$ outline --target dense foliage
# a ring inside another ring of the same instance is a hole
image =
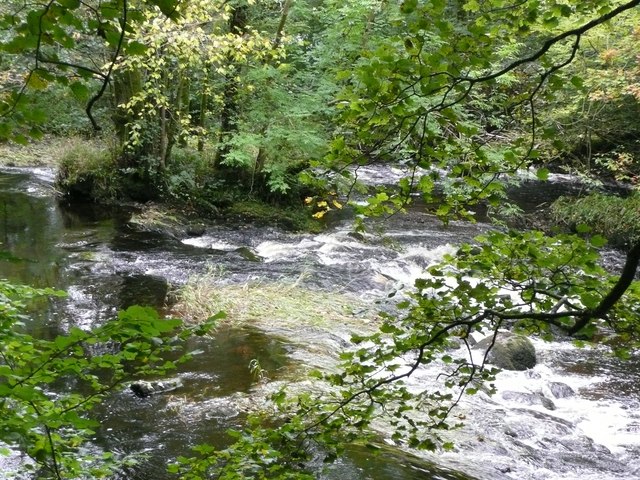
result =
[[[603,172],[620,180],[635,181],[638,167],[638,92],[637,25],[639,1],[531,0],[512,3],[504,0],[304,1],[246,1],[108,0],[100,1],[52,0],[25,5],[15,0],[2,5],[2,61],[9,66],[0,100],[0,136],[22,143],[40,135],[47,124],[44,110],[34,100],[49,88],[66,88],[84,102],[92,128],[100,128],[93,109],[101,104],[111,117],[116,150],[88,163],[71,155],[63,167],[71,191],[74,178],[113,193],[143,199],[158,194],[209,207],[231,191],[272,199],[286,196],[313,206],[316,218],[342,205],[340,196],[355,191],[360,166],[376,163],[395,164],[410,173],[396,188],[382,187],[353,207],[359,217],[396,214],[420,194],[444,222],[459,218],[474,219],[469,207],[481,203],[500,208],[505,200],[503,180],[523,169],[535,167],[539,180],[547,179],[550,165]],[[373,421],[388,421],[395,429],[394,439],[411,448],[448,449],[437,433],[455,426],[449,414],[462,395],[474,393],[497,372],[447,353],[453,341],[466,345],[472,331],[495,337],[501,328],[543,336],[578,336],[583,341],[608,339],[621,358],[638,346],[639,285],[633,281],[640,258],[640,244],[635,234],[628,237],[628,256],[621,274],[613,277],[598,264],[605,238],[493,231],[427,269],[411,294],[399,301],[397,315],[386,314],[379,333],[355,337],[338,373],[317,372],[315,376],[326,384],[326,394],[308,393],[289,398],[284,391],[271,398],[282,414],[277,430],[258,416],[227,450],[198,446],[192,458],[180,458],[170,469],[184,478],[312,478],[308,462],[318,456],[333,460],[347,442],[367,442],[374,434]],[[24,450],[57,478],[90,469],[69,459],[80,435],[91,427],[79,413],[123,379],[122,362],[154,358],[178,325],[137,308],[95,332],[75,331],[48,343],[19,332],[14,311],[9,308],[2,333],[6,337],[4,399],[28,418],[23,428],[10,416],[5,443],[18,445],[15,435],[27,439]],[[95,390],[87,399],[74,396],[54,406],[47,395],[50,383],[72,375]],[[444,380],[417,392],[403,382],[425,364],[441,365]],[[115,352],[88,355],[85,346],[110,338],[125,346]],[[581,234],[588,233],[591,217],[568,219]],[[32,292],[5,285],[6,304],[12,306],[11,293],[28,297]],[[110,370],[113,380],[96,379],[95,368]],[[26,353],[12,357],[11,345]],[[56,364],[56,376],[44,367]],[[70,438],[59,432],[72,426]]]
[[[562,197],[551,205],[551,214],[556,224],[565,226],[569,229],[574,231],[587,224],[596,232],[605,236],[609,239],[609,243],[618,247],[625,247],[636,244],[640,238],[640,197],[636,191],[625,198],[597,193],[578,198]]]

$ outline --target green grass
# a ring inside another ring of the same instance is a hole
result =
[[[578,225],[586,225],[590,227],[592,232],[600,234],[606,237],[611,245],[620,246],[640,240],[640,193],[635,193],[625,198],[597,193],[580,198],[561,197],[551,207],[552,220],[556,223],[575,230]]]
[[[110,201],[118,197],[118,184],[113,179],[117,178],[114,152],[104,145],[95,143],[77,141],[72,143],[60,154],[58,174],[56,184],[57,188],[65,194],[85,196],[95,201]]]
[[[268,225],[272,225],[280,227],[290,231],[302,231],[315,233],[319,233],[325,229],[325,222],[312,218],[310,211],[301,205],[288,207],[282,206],[276,206],[254,200],[238,200],[227,208],[225,211],[228,215],[239,217],[246,221],[257,222]]]
[[[5,166],[28,167],[57,167],[61,159],[68,150],[73,149],[75,145],[82,143],[97,144],[97,141],[90,141],[74,137],[65,138],[48,135],[41,140],[31,142],[26,145],[21,145],[10,142],[0,144],[0,165]]]
[[[194,277],[177,292],[177,302],[174,307],[175,313],[192,322],[201,321],[221,311],[226,311],[228,323],[235,326],[253,325],[260,327],[278,327],[295,329],[307,326],[317,327],[329,330],[346,327],[361,332],[375,328],[375,314],[370,308],[357,298],[343,293],[332,293],[309,289],[300,285],[302,278],[295,281],[254,281],[240,285],[234,284],[225,284],[221,272],[214,269],[202,275]]]

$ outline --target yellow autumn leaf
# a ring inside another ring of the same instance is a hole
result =
[[[319,219],[323,217],[325,215],[326,211],[324,210],[317,212],[312,215],[315,218]]]
[[[321,201],[317,203],[317,206],[320,207],[327,207],[328,205],[329,204],[325,201]]]
[[[313,197],[306,197],[304,200],[305,204],[309,204],[312,203],[313,199]]]
[[[334,206],[338,209],[342,209],[343,207],[343,205],[337,201],[335,200],[332,201],[332,202]]]

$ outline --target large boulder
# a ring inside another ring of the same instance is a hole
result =
[[[495,339],[495,343],[491,349],[487,358],[488,362],[504,370],[526,370],[534,367],[537,363],[535,347],[529,339],[525,336],[508,333],[499,333]],[[493,335],[482,340],[475,345],[473,349],[485,351],[490,347],[493,340]]]

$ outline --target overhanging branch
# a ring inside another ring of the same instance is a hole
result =
[[[517,60],[497,71],[480,77],[463,77],[464,80],[474,83],[479,83],[489,81],[497,78],[523,65],[534,62],[539,59],[544,55],[555,45],[570,37],[580,37],[590,30],[606,22],[627,11],[640,5],[640,0],[632,0],[615,8],[608,13],[596,18],[577,28],[565,31],[545,41],[541,48],[532,54],[526,57]]]
[[[633,281],[640,261],[640,242],[636,242],[632,247],[627,254],[625,264],[618,280],[609,293],[605,296],[597,307],[591,310],[586,311],[569,331],[570,335],[576,333],[586,326],[593,319],[605,317],[625,293]]]
[[[108,85],[114,68],[121,51],[126,33],[126,29],[128,17],[128,5],[127,0],[123,0],[123,12],[120,35],[118,43],[107,72],[104,76],[104,80],[100,89],[88,102],[85,111],[90,121],[95,132],[102,130],[93,116],[92,111],[94,105],[104,94]]]

